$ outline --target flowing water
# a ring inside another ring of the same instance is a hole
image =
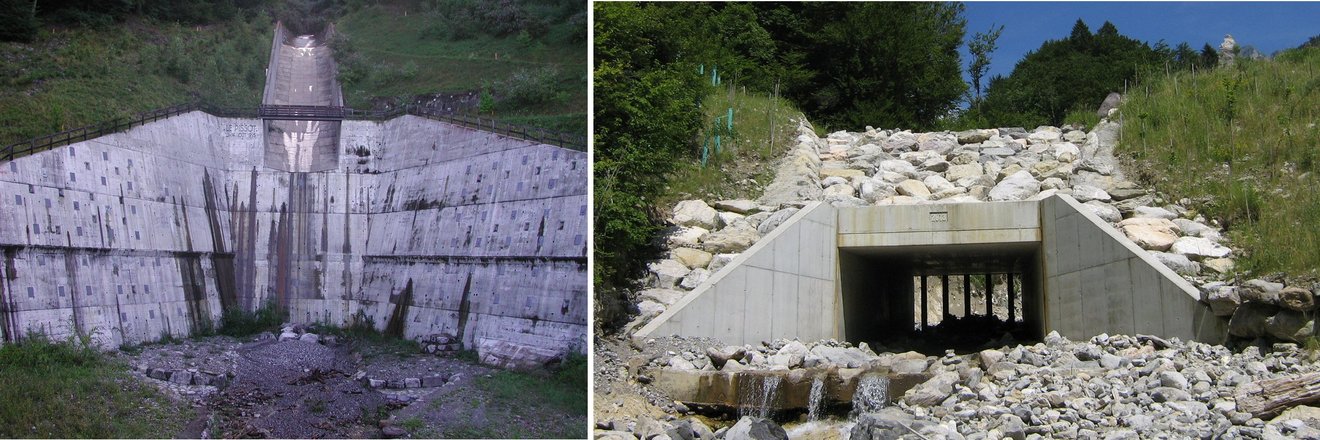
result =
[[[888,402],[888,390],[890,382],[888,376],[877,374],[867,374],[861,378],[858,384],[857,389],[853,396],[853,413],[858,415],[877,411],[885,407]]]
[[[764,418],[768,418],[774,409],[779,387],[783,378],[776,375],[759,376],[759,383],[739,387],[739,416],[750,416]],[[749,379],[757,376],[744,376],[743,379]]]
[[[816,376],[813,381],[809,396],[808,407],[808,422],[820,420],[822,410],[824,393],[824,379],[820,376]]]

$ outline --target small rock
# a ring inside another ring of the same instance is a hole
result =
[[[1287,309],[1300,312],[1309,312],[1315,309],[1316,303],[1313,293],[1308,290],[1293,286],[1289,286],[1280,290],[1278,295],[1279,299],[1279,305]]]
[[[1217,243],[1205,238],[1195,237],[1180,237],[1171,245],[1171,252],[1184,255],[1192,259],[1199,260],[1209,258],[1221,258],[1226,256],[1230,253],[1230,249]]]
[[[747,215],[753,214],[760,211],[759,205],[755,201],[743,199],[738,200],[723,200],[715,202],[714,207],[715,209]]]
[[[731,440],[788,440],[788,436],[785,430],[774,422],[767,419],[755,418],[748,416],[743,416],[735,425],[725,432],[723,438]]]
[[[671,250],[672,259],[691,269],[703,268],[707,267],[713,258],[711,253],[697,249],[682,247]]]

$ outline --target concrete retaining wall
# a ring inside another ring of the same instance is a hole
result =
[[[816,202],[804,208],[712,276],[706,283],[691,292],[636,333],[634,337],[642,338],[675,335],[713,337],[729,344],[747,344],[779,338],[803,338],[809,340],[840,337],[842,331],[841,312],[837,282],[836,216],[834,207],[824,203]]]
[[[165,333],[181,336],[230,307],[252,310],[270,299],[288,310],[295,321],[341,323],[360,311],[384,328],[396,314],[407,337],[441,332],[462,336],[468,347],[496,342],[557,352],[584,349],[586,318],[586,154],[408,116],[384,122],[345,121],[332,170],[311,173],[287,172],[266,162],[260,121],[223,118],[195,112],[0,165],[0,247],[4,248],[2,296],[6,341],[37,328],[58,337],[75,330],[96,333],[105,346],[153,340]]]
[[[1224,321],[1213,316],[1207,306],[1199,301],[1199,293],[1195,287],[1134,244],[1118,231],[1068,196],[1054,196],[1041,202],[1041,220],[1045,292],[1045,327],[1072,339],[1086,339],[1100,333],[1123,334],[1148,334],[1214,343],[1222,342],[1226,334]]]

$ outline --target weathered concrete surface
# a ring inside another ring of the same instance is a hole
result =
[[[654,378],[653,386],[665,392],[670,398],[688,405],[705,406],[734,409],[765,402],[750,402],[748,396],[763,397],[764,381],[777,381],[769,406],[777,411],[809,409],[813,381],[822,380],[821,406],[851,405],[860,380],[869,374],[888,377],[886,394],[891,401],[903,396],[906,391],[930,378],[929,373],[894,373],[883,367],[861,368],[818,368],[783,370],[756,370],[732,373],[720,371],[653,369],[648,371]]]
[[[1100,333],[1119,334],[1146,334],[1220,343],[1227,333],[1224,321],[1215,318],[1208,305],[1199,302],[1199,291],[1184,279],[1071,197],[1051,197],[1040,203],[1046,303],[1045,314],[1046,327],[1072,339],[1081,340]]]
[[[1219,343],[1227,333],[1223,325],[1198,298],[1196,289],[1069,196],[1057,195],[1038,201],[839,208],[817,202],[802,210],[634,334],[634,339],[673,335],[711,337],[732,344],[746,344],[776,338],[825,339],[859,339],[887,329],[912,328],[912,276],[942,270],[1022,274],[1021,298],[1026,322],[1039,336],[1052,331],[1080,340],[1100,333],[1147,334]]]
[[[836,327],[839,304],[835,290],[837,271],[835,243],[835,210],[827,204],[815,202],[799,211],[781,225],[637,332],[636,337],[669,335],[714,336],[733,344],[781,338],[823,339],[837,336],[841,329]]]
[[[60,338],[75,330],[92,333],[104,347],[153,340],[165,334],[183,336],[228,308],[254,309],[269,299],[288,309],[294,321],[341,323],[360,311],[383,328],[394,319],[406,337],[442,332],[460,336],[466,346],[523,346],[551,352],[584,349],[586,318],[586,154],[409,116],[382,122],[346,121],[332,172],[292,173],[266,168],[260,121],[222,118],[196,112],[0,164],[0,247],[4,250],[0,287],[6,341],[36,329]]]

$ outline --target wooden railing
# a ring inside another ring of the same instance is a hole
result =
[[[274,106],[264,105],[255,109],[249,108],[215,107],[199,103],[188,103],[145,112],[131,118],[118,118],[96,124],[64,131],[0,147],[0,159],[5,161],[58,147],[124,131],[137,126],[193,111],[201,111],[219,117],[306,120],[384,120],[408,114],[520,139],[586,152],[586,137],[540,128],[517,125],[471,115],[458,114],[416,106],[408,106],[378,111],[365,111],[344,107],[298,106]]]

